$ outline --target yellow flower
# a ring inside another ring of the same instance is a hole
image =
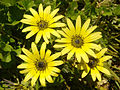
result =
[[[82,74],[82,78],[83,78],[90,72],[91,75],[94,82],[96,79],[97,78],[100,82],[101,80],[101,76],[100,72],[104,73],[108,75],[110,75],[110,72],[105,68],[103,63],[108,60],[112,58],[112,56],[107,56],[109,55],[103,56],[104,54],[107,50],[107,48],[102,49],[99,53],[96,54],[97,57],[96,58],[92,57],[89,58],[89,60],[90,60],[88,64],[84,63],[84,67],[86,67],[83,72]],[[79,69],[79,66],[78,67]]]
[[[43,38],[47,44],[49,43],[48,39],[50,39],[50,33],[59,38],[60,38],[60,36],[56,31],[55,29],[54,31],[54,28],[59,27],[64,27],[65,25],[64,23],[58,22],[57,21],[65,16],[61,15],[55,16],[59,10],[60,9],[55,9],[54,11],[50,12],[51,10],[51,6],[47,6],[43,11],[43,7],[41,3],[39,6],[38,12],[31,8],[30,9],[30,13],[31,11],[32,15],[29,15],[25,14],[24,17],[26,19],[22,19],[21,22],[27,24],[32,25],[30,26],[29,26],[23,29],[22,32],[26,32],[31,31],[26,35],[26,39],[30,38],[31,37],[37,33],[35,40],[36,43],[38,43],[43,35]]]
[[[101,34],[101,32],[97,32],[91,33],[98,27],[96,26],[95,26],[88,28],[89,27],[90,19],[89,19],[84,23],[82,27],[81,26],[81,19],[79,15],[76,20],[76,27],[74,27],[74,26],[70,19],[67,19],[67,24],[69,28],[63,28],[63,31],[58,30],[59,33],[64,36],[64,38],[58,39],[55,41],[59,43],[55,45],[54,44],[54,48],[59,48],[63,47],[65,48],[61,51],[63,56],[64,54],[68,53],[67,58],[68,59],[69,59],[75,54],[76,57],[79,62],[81,61],[81,56],[82,58],[87,64],[89,61],[87,54],[92,55],[90,56],[96,57],[95,53],[91,50],[93,49],[100,50],[101,48],[101,46],[94,43],[91,43],[96,40],[97,40],[102,37]]]
[[[53,80],[51,76],[58,76],[58,73],[60,73],[60,69],[59,69],[56,67],[54,66],[58,66],[64,63],[62,62],[64,61],[59,60],[53,61],[61,55],[61,53],[58,53],[51,55],[51,51],[49,50],[48,49],[45,54],[45,51],[46,47],[46,43],[44,42],[41,47],[40,51],[40,55],[39,52],[34,42],[33,44],[32,42],[31,47],[32,49],[32,53],[26,49],[24,47],[22,50],[25,55],[22,54],[18,56],[25,61],[25,62],[21,64],[16,68],[25,69],[19,72],[22,73],[27,73],[27,74],[24,79],[25,83],[26,82],[30,79],[31,79],[31,85],[34,86],[36,81],[37,81],[38,77],[39,79],[39,80],[42,86],[46,86],[46,81],[45,81],[46,79],[49,83],[53,83]]]

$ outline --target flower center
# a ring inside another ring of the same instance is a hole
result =
[[[38,71],[39,69],[41,71],[46,69],[47,63],[44,61],[37,61],[36,60],[35,65]]]
[[[93,57],[90,57],[90,59],[88,65],[91,69],[92,68],[96,67],[98,62],[99,62],[99,60]]]
[[[48,26],[48,22],[47,22],[43,20],[41,20],[41,21],[37,23],[37,24],[39,28],[39,30],[42,30],[47,28]]]
[[[83,39],[78,35],[74,36],[73,36],[71,40],[71,43],[74,47],[79,48],[84,44]]]

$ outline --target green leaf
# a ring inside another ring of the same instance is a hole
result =
[[[113,13],[116,15],[120,15],[120,5],[117,6],[117,7],[113,9]]]
[[[17,55],[21,54],[21,48],[17,49],[12,51],[14,51],[18,54]]]
[[[10,62],[11,60],[11,55],[12,54],[8,53],[3,57],[2,61],[5,62]]]
[[[10,51],[14,48],[10,45],[6,44],[4,48],[2,49],[5,51]]]
[[[17,3],[15,2],[19,0],[1,0],[0,2],[8,7],[11,6],[13,6],[15,4]]]
[[[24,11],[20,9],[16,6],[13,6],[9,7],[9,10],[7,14],[8,16],[8,21],[12,23],[11,25],[15,25],[18,24],[23,17]]]
[[[3,56],[1,52],[0,55],[0,59],[3,59]]]
[[[12,38],[10,38],[10,42],[13,43],[16,41]]]
[[[112,13],[111,9],[104,8],[103,11],[104,9],[103,16],[111,16],[112,14]]]
[[[18,2],[21,6],[22,5],[25,10],[29,10],[29,8],[34,7],[32,6],[36,6],[35,5],[33,0],[20,0],[22,1]]]

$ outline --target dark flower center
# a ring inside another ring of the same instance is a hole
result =
[[[47,28],[48,26],[48,22],[47,22],[43,20],[41,20],[41,21],[37,23],[37,24],[39,28],[39,30],[42,30]]]
[[[88,65],[91,69],[92,68],[96,67],[98,62],[99,62],[99,60],[93,57],[88,58],[90,59]]]
[[[71,43],[74,47],[79,48],[84,44],[83,39],[78,35],[74,36],[73,36],[71,40]]]
[[[35,65],[38,71],[39,69],[41,71],[46,69],[47,63],[44,61],[36,61]]]

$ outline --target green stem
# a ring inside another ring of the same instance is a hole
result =
[[[37,79],[37,82],[35,86],[35,90],[39,90],[39,81]]]

